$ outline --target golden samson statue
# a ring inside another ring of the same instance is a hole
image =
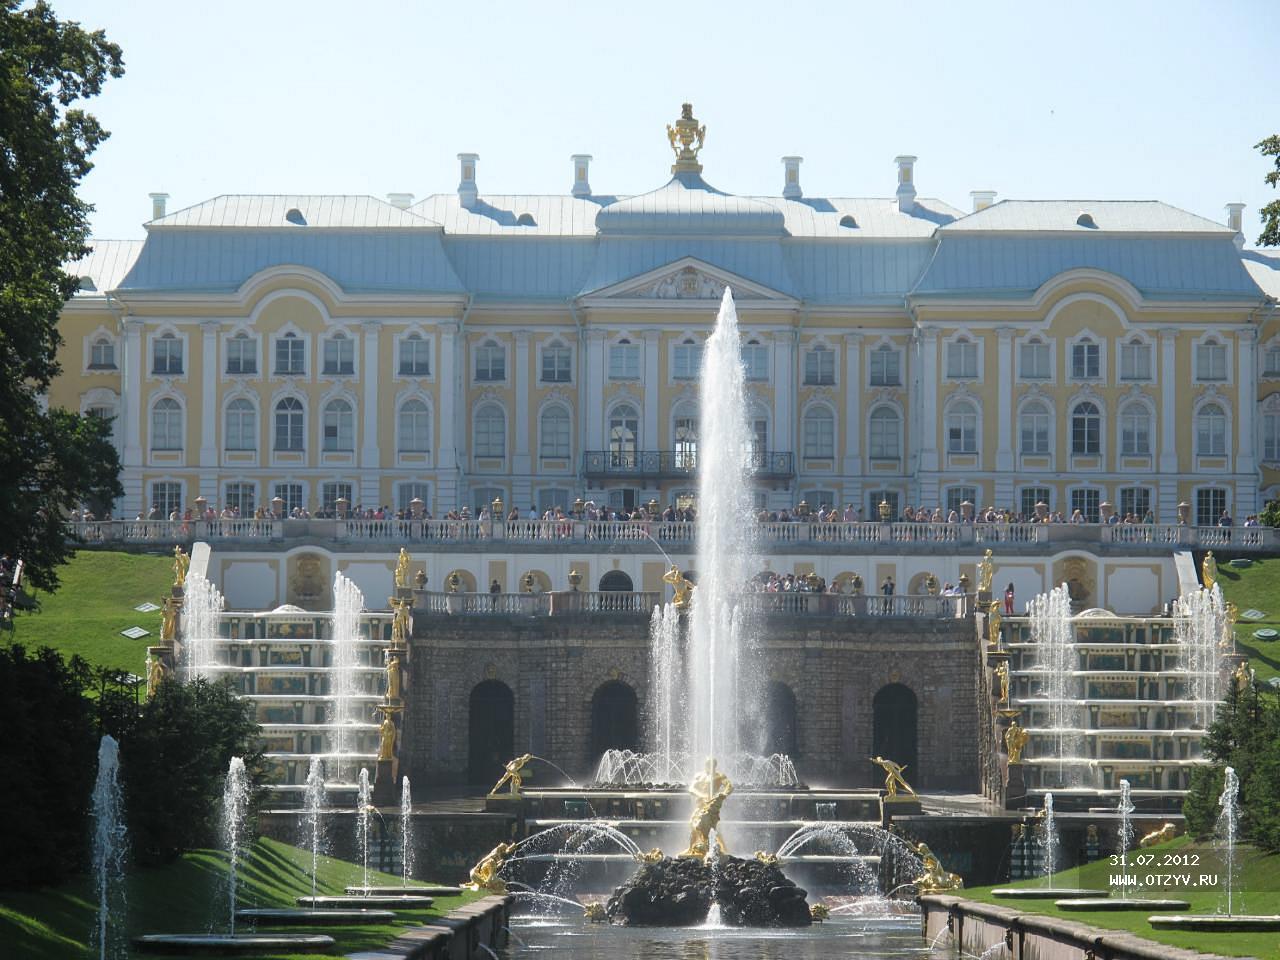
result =
[[[923,872],[914,882],[918,893],[922,895],[964,888],[963,879],[958,875],[945,870],[937,857],[924,842],[918,842],[914,850],[921,859]]]
[[[718,828],[724,801],[733,793],[733,785],[729,778],[717,769],[715,758],[708,758],[703,770],[699,772],[687,790],[695,799],[695,806],[690,818],[690,836],[689,847],[679,856],[705,858],[710,852],[712,842],[711,835],[715,833],[715,847],[721,853],[726,853],[726,846]]]
[[[523,769],[533,758],[531,754],[527,753],[509,761],[505,766],[505,773],[489,792],[490,797],[496,795],[506,783],[510,785],[509,795],[515,797],[521,796],[521,789],[523,781]]]
[[[510,842],[501,842],[470,869],[469,882],[463,886],[473,891],[486,891],[492,893],[505,893],[507,888],[505,883],[498,875],[516,845]]]
[[[913,797],[919,797],[902,775],[905,766],[879,756],[869,758],[874,763],[880,766],[886,772],[885,789],[887,798],[893,798],[897,796],[899,786]]]
[[[667,572],[663,575],[662,580],[672,586],[674,595],[672,603],[677,610],[687,610],[691,604],[693,585],[689,580],[684,577],[679,567],[673,564]]]

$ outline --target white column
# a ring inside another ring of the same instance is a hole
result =
[[[1235,514],[1243,521],[1243,517],[1255,512],[1257,503],[1256,413],[1258,404],[1257,387],[1256,333],[1254,328],[1246,328],[1237,333],[1238,347],[1237,378],[1238,450],[1235,459],[1235,473],[1248,476],[1247,480],[1236,484]]]
[[[797,332],[791,328],[781,332],[775,341],[774,360],[774,437],[771,445],[777,452],[792,452],[798,472],[799,458],[795,440],[795,427],[798,390],[795,379]]]
[[[938,363],[939,333],[935,328],[921,328],[920,333],[920,353],[919,390],[915,393],[919,400],[919,412],[915,418],[918,448],[920,452],[919,467],[920,471],[937,471],[939,467],[937,444],[938,408]]]
[[[530,408],[532,401],[530,386],[530,335],[528,330],[522,329],[515,332],[514,402],[512,406],[510,420],[514,437],[514,452],[512,464],[512,478],[511,499],[518,506],[523,507],[532,501],[531,479],[532,469],[530,450]]]
[[[1013,370],[1012,345],[1014,330],[1010,326],[997,327],[998,345],[998,441],[996,456],[996,471],[1011,473],[1014,468],[1013,445]],[[984,420],[988,419],[984,410]]]
[[[363,345],[361,358],[363,395],[362,399],[361,462],[360,501],[368,504],[380,504],[382,500],[379,481],[381,474],[380,452],[378,438],[379,410],[379,321],[366,319],[363,323]]]
[[[587,431],[586,450],[603,450],[604,381],[605,369],[605,345],[606,331],[598,329],[589,329],[587,333],[588,355],[588,373],[586,417]],[[650,443],[652,438],[644,436],[641,443]]]
[[[863,338],[860,333],[845,334],[845,374],[844,379],[845,401],[845,453],[843,465],[843,472],[846,485],[862,473],[861,438],[864,427],[862,403],[863,384],[861,375],[862,367],[861,347]]]
[[[439,516],[457,506],[458,489],[457,452],[455,400],[459,375],[465,377],[457,342],[458,326],[456,321],[449,320],[440,323],[440,353],[437,365],[439,420],[436,466],[437,483],[435,515]]]
[[[122,382],[123,457],[122,484],[125,489],[123,508],[126,518],[132,518],[142,507],[144,492],[141,488],[142,451],[140,442],[143,412],[142,399],[143,364],[142,333],[142,321],[126,316],[122,321],[124,332],[124,344]]]
[[[1159,330],[1159,337],[1161,356],[1159,370],[1161,391],[1160,426],[1160,451],[1157,470],[1162,476],[1159,482],[1159,521],[1165,523],[1176,523],[1178,498],[1177,477],[1179,467],[1176,408],[1178,380],[1176,361],[1177,329],[1166,328]]]
[[[202,339],[200,395],[201,399],[201,441],[199,449],[200,483],[200,493],[213,505],[221,506],[216,478],[217,456],[216,428],[217,424],[218,342],[219,320],[207,319],[200,323]]]
[[[657,450],[659,446],[660,397],[659,370],[661,335],[660,330],[652,329],[643,332],[644,372],[641,388],[643,392],[642,430],[641,437],[648,449]],[[599,406],[603,400],[597,397],[594,402]]]

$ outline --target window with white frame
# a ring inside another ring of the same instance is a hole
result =
[[[612,488],[607,491],[607,502],[610,509],[625,511],[629,513],[634,511],[640,500],[639,492],[633,488]]]
[[[946,343],[946,378],[951,379],[975,379],[978,375],[978,352],[977,343],[965,337]]]
[[[224,490],[224,498],[223,505],[237,511],[240,517],[245,518],[252,517],[256,508],[254,483],[235,481],[226,483]]]
[[[806,411],[803,422],[803,442],[804,456],[809,459],[831,460],[835,455],[835,423],[833,413],[825,406],[815,406]]]
[[[398,353],[398,372],[399,376],[420,377],[430,376],[430,341],[418,333],[414,332],[402,337],[399,342]]]
[[[183,449],[183,416],[181,407],[177,400],[166,397],[156,401],[152,408],[150,446],[152,451],[179,451]]]
[[[614,407],[609,416],[609,449],[610,465],[614,467],[629,467],[635,465],[638,448],[638,428],[639,416],[634,406],[625,403]]]
[[[1227,418],[1224,409],[1216,403],[1207,403],[1200,407],[1195,416],[1196,432],[1196,455],[1201,456],[1209,456],[1218,457],[1225,456],[1227,451]]]
[[[1085,521],[1089,523],[1100,523],[1100,508],[1101,496],[1100,491],[1094,488],[1073,488],[1070,492],[1070,499],[1071,517],[1078,510],[1083,516]]]
[[[1022,487],[1019,493],[1020,499],[1020,512],[1023,518],[1029,521],[1037,517],[1036,508],[1036,503],[1043,503],[1052,510],[1052,489],[1047,487]]]
[[[416,499],[421,501],[425,510],[429,501],[429,484],[421,482],[404,482],[397,485],[397,506],[399,510],[409,513],[412,508],[412,503]]]
[[[1280,377],[1280,345],[1271,345],[1264,351],[1263,360],[1263,375],[1270,377]]]
[[[870,352],[869,361],[869,385],[874,386],[901,386],[901,352],[888,344],[882,344]]]
[[[889,510],[889,519],[896,520],[899,516],[899,495],[897,491],[889,490],[872,490],[867,493],[868,503],[867,511],[863,514],[864,520],[879,522],[880,518],[880,503],[887,503]]]
[[[1218,524],[1227,509],[1227,492],[1224,488],[1209,487],[1196,490],[1196,524],[1200,526],[1212,526]]]
[[[556,487],[540,488],[536,491],[535,498],[536,509],[541,512],[558,508],[567,513],[573,501],[573,497],[570,490]]]
[[[1227,377],[1227,347],[1213,338],[1197,345],[1196,350],[1196,379],[1200,381],[1213,382],[1225,381]]]
[[[1071,346],[1071,376],[1073,380],[1096,380],[1101,378],[1101,346],[1090,338],[1086,337]]]
[[[345,500],[348,509],[355,506],[353,502],[353,484],[346,482],[324,482],[321,488],[321,509],[328,514],[336,511],[338,500]]]
[[[1135,337],[1120,345],[1120,380],[1125,381],[1148,381],[1152,379],[1152,346],[1139,338]]]
[[[285,397],[278,401],[274,410],[274,450],[282,452],[300,452],[304,450],[304,409],[301,401],[293,397]]]
[[[273,488],[273,499],[280,499],[282,503],[281,508],[285,516],[289,516],[293,511],[305,508],[304,500],[303,484],[294,482],[281,482],[275,484]]]
[[[835,385],[835,352],[820,342],[805,352],[804,369],[804,385]]]
[[[416,398],[411,398],[401,404],[398,414],[397,447],[400,453],[423,453],[430,451],[430,435],[431,429],[430,412],[426,403]]]
[[[108,336],[102,335],[95,338],[91,343],[89,369],[94,370],[116,370],[115,349],[114,341]]]
[[[744,376],[747,381],[767,381],[769,377],[769,354],[768,347],[757,340],[753,339],[741,346],[741,356],[744,369]]]
[[[953,509],[958,515],[964,515],[960,505],[966,502],[976,507],[980,506],[978,502],[978,492],[976,487],[970,486],[953,486],[947,488],[945,492],[945,508],[947,517]]]
[[[768,418],[764,416],[755,416],[748,419],[748,451],[751,464],[763,464],[768,450]]]
[[[699,376],[702,356],[702,345],[691,338],[687,338],[674,347],[674,362],[673,379],[680,380],[693,380]]]
[[[183,508],[182,483],[173,481],[156,481],[151,483],[151,505],[157,509],[162,519],[167,519],[176,512],[181,513]]]
[[[291,331],[277,338],[274,343],[274,374],[279,375],[296,376],[305,374],[305,344],[301,337]]]
[[[900,457],[901,443],[901,418],[894,408],[884,405],[879,405],[870,412],[869,421],[868,453],[871,459],[896,459]]]
[[[568,383],[571,379],[572,353],[569,347],[559,343],[555,343],[543,347],[541,355],[541,382],[548,383]]]
[[[473,516],[478,517],[482,511],[491,511],[494,499],[502,499],[506,502],[505,492],[502,488],[492,487],[478,487],[471,491],[474,511]]]
[[[945,421],[947,452],[954,454],[972,454],[977,452],[977,439],[978,419],[976,407],[969,401],[963,400],[953,403],[947,410]]]
[[[826,508],[832,508],[839,502],[835,491],[827,489],[810,489],[802,492],[801,498],[808,506],[811,512]]]
[[[183,341],[171,333],[167,332],[152,341],[153,357],[152,374],[162,376],[181,375],[183,371]]]
[[[493,403],[487,403],[480,406],[475,414],[473,450],[476,457],[497,459],[505,457],[506,449],[505,422],[505,413],[501,407]]]
[[[227,341],[227,351],[226,374],[231,375],[253,375],[257,373],[257,343],[256,338],[251,338],[247,333],[239,332]]]
[[[1119,513],[1122,519],[1131,517],[1136,521],[1142,521],[1146,515],[1152,508],[1153,498],[1151,488],[1142,486],[1124,487],[1119,490]]]
[[[228,402],[225,413],[224,448],[228,451],[254,451],[257,446],[256,428],[257,424],[256,410],[250,400],[242,397]]]
[[[506,371],[505,364],[506,352],[504,346],[493,340],[488,340],[476,347],[475,352],[475,374],[474,379],[479,382],[501,382],[506,380]]]
[[[348,376],[354,374],[354,341],[342,332],[337,332],[323,341],[323,351],[322,372],[326,375]]]
[[[1025,404],[1019,415],[1020,451],[1023,455],[1047,455],[1050,451],[1051,413],[1045,403],[1036,399]]]
[[[1146,405],[1139,402],[1131,402],[1120,409],[1120,453],[1125,456],[1146,456],[1151,454],[1151,415]]]
[[[540,457],[550,459],[568,459],[570,455],[570,443],[571,433],[569,412],[561,405],[552,405],[543,410],[540,419]]]
[[[354,417],[353,408],[350,402],[340,397],[327,402],[322,412],[322,450],[329,452],[349,452],[354,450]]]
[[[697,466],[697,457],[699,437],[699,423],[697,417],[691,416],[676,417],[674,424],[675,462],[675,468],[681,470],[694,470]]]
[[[623,339],[609,346],[608,374],[609,380],[638,380],[640,376],[640,345]]]
[[[1275,463],[1280,460],[1280,411],[1264,412],[1261,421],[1262,425],[1263,455],[1264,460]]]
[[[1071,415],[1071,449],[1073,454],[1084,455],[1098,455],[1101,451],[1101,414],[1097,405],[1090,401],[1082,401],[1073,408]]]
[[[1021,344],[1019,350],[1019,375],[1022,380],[1047,380],[1051,378],[1050,348],[1049,343],[1037,338],[1033,338]]]

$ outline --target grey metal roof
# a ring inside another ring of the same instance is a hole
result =
[[[401,209],[375,197],[364,195],[222,195],[174,212],[147,224],[149,230],[156,227],[251,228],[346,229],[357,228],[388,229],[439,228],[437,224],[418,214]],[[290,211],[297,211],[291,219]]]
[[[610,197],[579,198],[570,196],[527,195],[481,196],[471,209],[462,206],[456,193],[431,195],[408,209],[442,225],[447,234],[472,236],[557,237],[596,236],[595,217],[602,207],[616,198]],[[519,222],[522,215],[528,215],[533,224]]]
[[[1233,235],[1233,231],[1223,225],[1158,201],[1050,200],[1046,201],[1004,200],[941,227],[945,232],[1009,231],[1063,232],[1089,234],[1114,232],[1127,233],[1203,233]],[[1095,225],[1091,227],[1078,224],[1081,214],[1090,214]]]
[[[596,254],[579,293],[587,295],[687,257],[692,257],[788,296],[802,296],[788,270],[781,243],[777,238],[752,239],[718,239],[713,237],[692,236],[688,237],[604,237],[598,241]]]
[[[82,287],[77,296],[100,296],[116,288],[133,265],[142,249],[145,241],[137,240],[92,240],[92,251],[85,257],[66,266],[67,272],[82,279]],[[86,279],[92,287],[85,284]]]
[[[784,244],[785,258],[796,284],[807,301],[817,304],[839,305],[866,304],[900,304],[920,276],[934,249],[936,241],[924,239],[913,241],[868,240],[856,243],[849,243],[826,240],[792,240]]]
[[[596,240],[579,237],[528,237],[521,239],[502,237],[468,236],[445,236],[444,245],[457,274],[468,291],[478,298],[501,299],[570,299],[578,293],[587,270],[595,257]]]
[[[936,228],[964,215],[961,211],[937,199],[917,199],[914,210],[908,214],[899,211],[896,199],[862,198],[804,198],[797,200],[769,197],[756,197],[759,201],[771,204],[784,213],[786,233],[798,238],[833,238],[855,240],[871,238],[927,238],[933,235]],[[853,225],[841,225],[846,217],[852,217]]]
[[[1241,253],[1243,265],[1255,282],[1265,294],[1273,298],[1280,299],[1280,252],[1272,253],[1255,250],[1246,250]]]

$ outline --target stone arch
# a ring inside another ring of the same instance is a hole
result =
[[[632,592],[634,588],[632,578],[622,570],[610,570],[601,577],[597,589],[603,592]]]
[[[909,595],[924,595],[929,592],[926,585],[926,581],[930,575],[931,571],[922,571],[911,577],[905,592]]]
[[[460,581],[458,592],[465,593],[476,593],[476,580],[473,574],[465,569],[459,568],[446,575],[444,582],[444,587],[447,591],[449,581],[455,572],[458,576]]]
[[[591,740],[591,759],[597,758],[608,749],[637,749],[639,744],[638,704],[635,689],[621,680],[610,680],[599,686],[592,695],[590,728]]]
[[[873,697],[872,755],[894,761],[904,767],[906,779],[915,784],[922,782],[921,772],[918,766],[918,701],[914,692],[902,683],[893,682],[881,687]],[[884,776],[879,766],[872,764],[873,775]]]
[[[514,694],[506,684],[498,680],[484,680],[471,689],[469,700],[468,743],[469,754],[468,769],[468,782],[476,784],[493,784],[501,777],[505,764],[515,755],[514,742]]]
[[[764,698],[762,753],[766,755],[780,753],[794,758],[799,755],[797,700],[792,688],[782,681],[772,680],[765,685]]]
[[[520,581],[520,590],[524,591],[524,580],[526,576],[532,578],[532,593],[537,594],[550,592],[552,588],[552,582],[550,576],[545,572],[539,569],[533,569],[521,574]]]
[[[1096,568],[1092,559],[1081,555],[1070,555],[1057,560],[1053,566],[1053,584],[1067,584],[1074,611],[1095,606]]]

